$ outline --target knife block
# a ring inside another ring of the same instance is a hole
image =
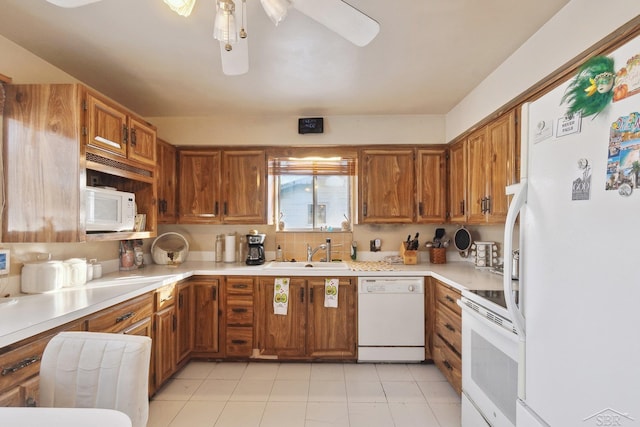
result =
[[[406,242],[402,242],[400,248],[400,256],[402,257],[404,265],[413,265],[417,264],[418,251],[416,250],[408,250],[406,247]]]

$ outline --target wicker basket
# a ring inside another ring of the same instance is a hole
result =
[[[430,263],[435,264],[442,264],[446,263],[446,248],[429,248],[429,255]]]

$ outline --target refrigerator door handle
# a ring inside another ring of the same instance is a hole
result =
[[[521,183],[507,187],[507,194],[514,194],[507,215],[505,225],[503,249],[504,249],[504,267],[503,284],[508,311],[511,316],[516,330],[522,342],[525,338],[525,320],[521,312],[516,303],[512,285],[512,277],[510,273],[512,270],[513,259],[511,255],[513,251],[513,239],[515,223],[518,215],[520,211],[526,203],[527,197],[527,178],[521,180]],[[522,275],[520,275],[520,287],[522,287]],[[520,266],[523,265],[521,261]]]

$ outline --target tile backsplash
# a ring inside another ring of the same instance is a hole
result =
[[[276,247],[279,245],[283,252],[284,260],[288,261],[292,259],[299,261],[306,261],[307,253],[307,243],[313,248],[325,243],[327,237],[331,239],[332,247],[332,259],[346,260],[350,259],[350,248],[353,237],[352,232],[289,232],[277,232],[275,237]],[[317,261],[325,257],[325,252],[321,250],[314,255],[313,260]]]

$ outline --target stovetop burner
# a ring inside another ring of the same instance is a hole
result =
[[[480,297],[506,309],[507,307],[506,302],[505,295],[503,290],[470,290],[468,291]],[[519,295],[518,291],[514,291],[516,304],[518,304],[519,300]]]

